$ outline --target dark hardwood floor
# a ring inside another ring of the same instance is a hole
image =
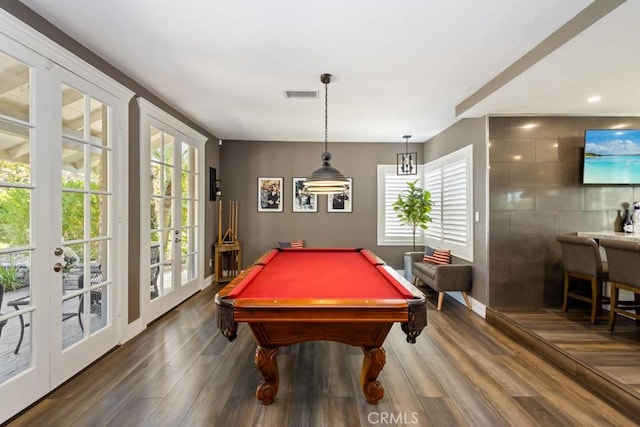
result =
[[[279,355],[280,389],[273,405],[263,406],[255,397],[255,388],[261,377],[253,361],[255,344],[248,328],[241,326],[237,340],[230,344],[216,330],[213,295],[220,288],[209,288],[190,299],[156,322],[140,335],[118,348],[13,420],[9,425],[48,426],[370,426],[390,425],[451,426],[631,426],[640,424],[640,419],[625,415],[598,394],[571,377],[560,367],[550,362],[457,303],[447,299],[443,312],[435,311],[433,298],[429,297],[428,326],[414,345],[406,343],[399,325],[395,325],[385,343],[387,362],[379,378],[385,388],[385,395],[378,405],[367,404],[358,386],[362,357],[361,349],[332,342],[311,342],[281,348]]]
[[[589,308],[572,308],[565,314],[558,308],[549,308],[534,310],[503,310],[487,309],[487,322],[499,328],[565,370],[568,374],[615,404],[632,413],[636,418],[640,418],[640,329],[635,320],[619,316],[613,334],[608,331],[608,312],[604,311],[595,324],[590,324]]]

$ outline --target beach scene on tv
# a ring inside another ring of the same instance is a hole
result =
[[[583,177],[583,183],[588,184],[640,184],[640,129],[628,130],[608,130],[586,130],[585,135],[585,143]]]

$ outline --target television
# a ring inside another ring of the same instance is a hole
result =
[[[585,146],[583,160],[583,184],[640,184],[640,129],[587,129],[585,133]]]

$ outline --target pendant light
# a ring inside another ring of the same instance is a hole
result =
[[[397,153],[397,175],[417,175],[417,152],[408,153],[408,140],[413,135],[404,135],[403,137],[405,140],[405,153]]]
[[[310,194],[330,194],[339,193],[346,189],[349,181],[346,177],[335,168],[331,166],[330,161],[332,157],[328,150],[327,142],[328,140],[328,84],[330,83],[332,75],[326,73],[321,75],[321,81],[325,86],[325,149],[321,156],[322,162],[322,166],[314,171],[305,181],[304,185]]]

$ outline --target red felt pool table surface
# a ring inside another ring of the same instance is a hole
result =
[[[259,259],[245,277],[226,297],[234,299],[305,299],[325,300],[348,299],[378,299],[387,300],[412,298],[413,294],[385,263],[367,250],[353,249],[332,249],[305,248],[274,250],[269,252]]]

